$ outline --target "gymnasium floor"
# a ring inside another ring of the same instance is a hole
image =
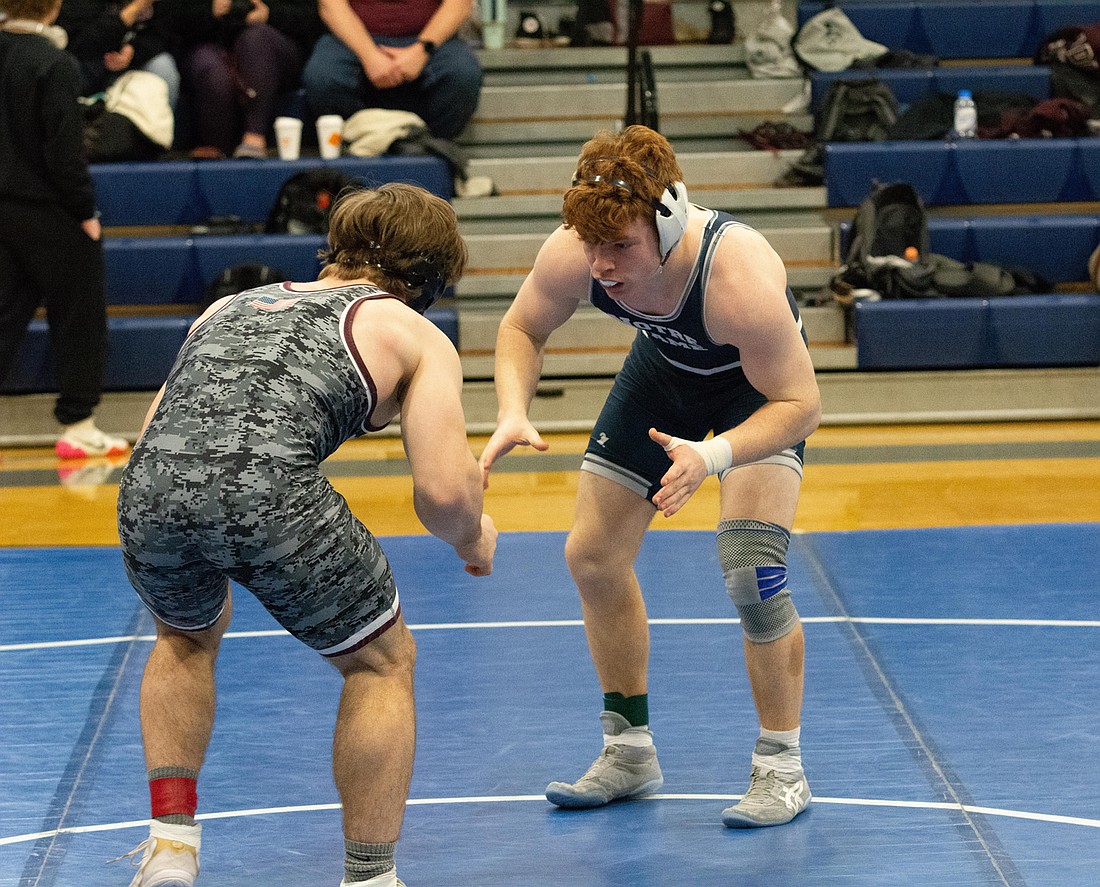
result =
[[[541,796],[548,780],[579,776],[599,749],[598,690],[561,549],[570,520],[582,436],[556,436],[551,454],[510,456],[492,480],[487,508],[503,531],[493,577],[465,576],[449,548],[418,529],[398,441],[384,438],[345,445],[326,470],[388,551],[418,646],[419,743],[410,803],[398,852],[399,872],[410,887],[542,887],[546,885],[1047,885],[1083,887],[1100,880],[1100,422],[1038,424],[821,429],[810,441],[803,498],[790,553],[791,584],[807,631],[807,685],[802,742],[815,803],[788,827],[753,831],[724,830],[718,814],[744,791],[755,727],[734,612],[723,591],[713,539],[717,486],[712,480],[674,520],[657,519],[638,563],[652,624],[651,715],[667,783],[659,796],[587,812],[559,812]],[[152,627],[121,572],[112,517],[120,459],[64,467],[43,451],[6,450],[0,463],[0,885],[75,887],[128,884],[126,863],[104,864],[144,839],[147,798],[137,722],[137,692]],[[235,617],[220,658],[218,722],[199,790],[204,832],[202,885],[336,885],[340,878],[339,812],[329,770],[329,744],[339,683],[334,670],[283,632],[246,592],[237,592]]]

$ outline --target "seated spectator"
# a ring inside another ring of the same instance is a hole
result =
[[[177,15],[177,29],[182,41],[180,56],[188,94],[193,101],[197,146],[191,156],[204,160],[222,157],[259,158],[266,156],[268,134],[275,116],[275,104],[279,95],[299,87],[303,66],[321,29],[314,0],[210,0],[186,4]]]
[[[104,433],[94,425],[93,410],[100,400],[106,363],[107,339],[103,250],[92,181],[83,153],[81,111],[77,101],[79,76],[71,58],[61,49],[67,38],[55,24],[62,0],[0,0],[0,382],[13,367],[29,324],[39,306],[45,305],[52,352],[61,389],[53,411],[63,430],[56,451],[64,459],[126,452],[128,441]]]
[[[174,110],[179,98],[180,77],[171,49],[171,33],[167,24],[163,0],[134,0],[121,4],[107,0],[64,0],[58,23],[68,34],[67,50],[79,60],[81,72],[81,95],[88,96],[105,90],[126,70],[144,70],[160,76],[168,85],[169,103]]]
[[[463,131],[477,107],[482,81],[482,71],[473,50],[456,34],[472,13],[472,0],[411,0],[402,4],[377,0],[319,0],[320,16],[331,32],[319,38],[303,75],[308,103],[316,114],[336,114],[346,119],[361,109],[373,107],[410,111],[424,119],[434,137],[453,140]]]

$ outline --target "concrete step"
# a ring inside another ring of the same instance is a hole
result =
[[[824,425],[1100,419],[1100,406],[1093,395],[1100,380],[1100,368],[1068,368],[1064,369],[1024,369],[917,372],[817,372],[822,398]],[[544,433],[590,431],[613,381],[609,379],[552,379],[546,372],[531,407],[532,422]],[[463,397],[469,433],[489,433],[495,428],[496,402],[491,381],[471,381],[464,386]]]
[[[487,86],[483,88],[474,120],[475,124],[496,121],[565,120],[620,115],[626,107],[626,84],[593,82],[581,84],[532,84],[516,86]],[[697,80],[657,83],[657,101],[662,121],[682,117],[719,114],[734,115],[765,112],[782,115],[783,106],[798,98],[804,89],[802,79],[758,80],[739,78],[701,83]]]
[[[781,188],[772,184],[802,152],[797,151],[767,152],[751,150],[680,152],[679,158],[690,186],[689,196],[692,201],[711,208],[725,210],[754,226],[766,224],[769,216],[793,222],[799,218],[822,222],[825,218],[827,197],[825,188]],[[560,220],[561,194],[569,186],[576,163],[576,154],[554,156],[488,157],[470,160],[470,175],[487,176],[493,180],[498,194],[487,197],[455,199],[454,204],[464,234],[516,231],[516,220]],[[517,230],[535,230],[532,226]]]
[[[692,191],[736,187],[769,186],[803,153],[796,150],[774,152],[751,150],[735,151],[686,152],[678,151],[677,156]],[[538,194],[560,195],[569,185],[576,167],[577,154],[573,153],[551,157],[541,156],[479,158],[471,160],[468,174],[492,177],[499,194],[503,196],[524,196]]]
[[[627,51],[625,47],[547,47],[533,48],[507,47],[499,50],[480,50],[478,56],[483,70],[485,87],[553,84],[585,84],[607,82],[626,82]],[[741,43],[724,45],[688,44],[673,46],[648,47],[657,82],[746,78],[750,76],[744,63],[744,49]]]
[[[1100,385],[1100,367],[1083,368],[1017,369],[903,372],[818,371],[817,378],[823,399],[823,425],[963,422],[986,421],[1100,420],[1100,404],[1094,395]],[[542,433],[590,431],[611,385],[612,378],[557,378],[547,369],[532,405],[531,417]],[[52,446],[58,434],[52,414],[54,394],[0,397],[0,447]],[[135,439],[154,392],[106,392],[96,415],[102,428]],[[495,427],[496,397],[487,373],[476,379],[467,367],[463,399],[469,434],[489,434]],[[399,432],[396,422],[382,434],[396,436]],[[841,346],[838,353],[853,352],[852,346]]]
[[[824,188],[781,188],[765,184],[758,186],[746,185],[721,188],[691,187],[690,199],[701,205],[730,212],[740,219],[757,227],[776,215],[788,218],[796,215],[819,220],[826,218],[826,192]],[[463,233],[468,233],[514,230],[518,220],[560,219],[562,188],[553,194],[503,195],[481,198],[464,198],[455,200],[454,205]]]
[[[628,348],[634,337],[634,329],[613,319],[587,304],[582,304],[568,321],[553,334],[547,346],[555,352],[588,351],[603,349],[621,352]],[[504,300],[472,299],[458,303],[460,349],[464,360],[491,356],[494,349],[498,328],[509,302]],[[833,348],[845,345],[845,327],[842,309],[836,303],[823,306],[805,306],[800,309],[807,335],[814,347],[827,345]]]
[[[524,274],[531,269],[540,247],[555,226],[551,223],[544,232],[504,234],[464,234],[469,252],[468,275],[475,276],[516,270]],[[786,227],[769,227],[760,231],[784,261],[794,265],[819,264],[834,264],[836,234],[832,227],[809,222],[803,225]]]
[[[580,145],[600,129],[613,129],[621,125],[625,113],[627,92],[625,82],[605,82],[591,75],[584,75],[583,82],[551,82],[543,78],[519,85],[484,86],[476,114],[459,141],[468,148],[489,145],[512,145],[538,143]],[[802,131],[811,131],[814,121],[808,112],[785,113],[783,109],[804,94],[804,79],[755,80],[729,69],[722,80],[698,77],[682,80],[657,80],[656,92],[659,123],[662,133],[672,141],[691,138],[732,139],[765,121],[783,119]]]
[[[479,273],[475,270],[465,275],[455,288],[459,301],[471,298],[499,298],[510,299],[514,297],[528,272],[529,268],[513,273]],[[803,265],[787,265],[788,284],[795,291],[815,290],[827,286],[836,271],[835,264],[822,262]]]
[[[501,147],[538,144],[560,146],[567,145],[576,150],[599,130],[614,130],[622,125],[624,109],[601,114],[544,120],[473,120],[458,142],[473,154],[501,153]],[[686,140],[729,141],[741,131],[750,131],[762,123],[782,119],[800,131],[810,132],[813,125],[811,115],[782,115],[779,111],[748,110],[741,112],[721,112],[680,115],[660,113],[659,129],[675,146]]]

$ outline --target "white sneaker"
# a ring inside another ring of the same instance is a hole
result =
[[[143,853],[130,887],[193,887],[199,870],[199,853],[201,842],[201,825],[189,826],[168,824],[153,820],[150,825],[150,836],[133,850],[113,861],[129,858],[133,866],[135,854]]]
[[[86,458],[90,456],[115,455],[125,453],[130,447],[129,443],[123,438],[106,434],[96,426],[93,417],[63,427],[63,432],[55,447],[57,456],[62,459]]]

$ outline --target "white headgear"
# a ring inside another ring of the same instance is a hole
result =
[[[656,218],[660,252],[663,262],[681,240],[687,228],[689,207],[686,188],[683,182],[674,182],[667,185],[662,192],[660,200],[655,202]]]

